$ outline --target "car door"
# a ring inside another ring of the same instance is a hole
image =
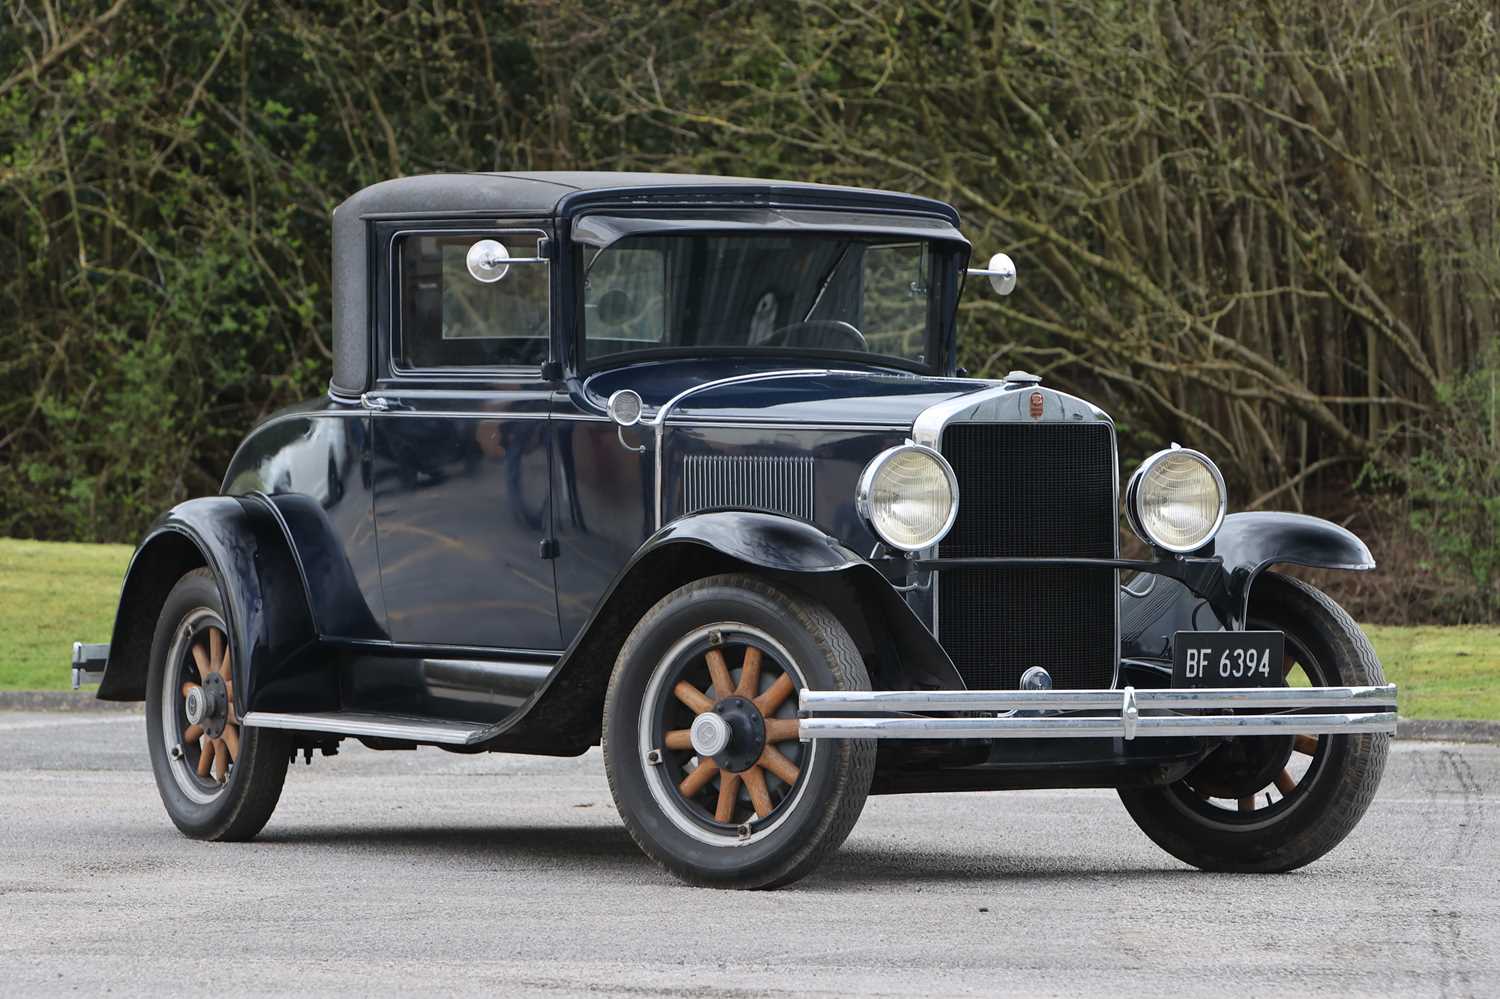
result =
[[[549,549],[551,428],[548,412],[551,386],[540,373],[548,354],[551,318],[549,268],[544,256],[547,232],[540,224],[477,229],[470,224],[417,227],[388,223],[377,229],[389,268],[387,302],[377,302],[383,321],[383,376],[364,400],[372,411],[372,470],[376,528],[389,633],[394,643],[411,646],[553,651],[560,648],[553,565]]]

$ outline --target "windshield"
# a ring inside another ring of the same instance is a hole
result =
[[[628,236],[602,249],[584,249],[584,354],[587,361],[629,352],[658,351],[870,354],[908,366],[926,366],[934,352],[933,255],[930,241],[908,237],[735,233]]]

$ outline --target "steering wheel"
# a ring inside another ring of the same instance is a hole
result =
[[[760,345],[777,346],[790,345],[793,340],[801,341],[801,346],[828,349],[848,349],[851,343],[855,350],[867,352],[869,348],[865,336],[853,324],[840,320],[806,320],[789,324],[773,331]]]

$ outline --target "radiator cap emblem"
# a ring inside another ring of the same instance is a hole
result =
[[[1040,420],[1044,414],[1045,404],[1045,399],[1043,393],[1039,391],[1035,391],[1030,394],[1029,401],[1029,414],[1032,419],[1036,420]]]

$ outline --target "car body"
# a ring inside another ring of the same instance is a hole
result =
[[[1073,786],[1161,789],[1187,778],[1227,745],[1309,738],[1380,747],[1394,725],[1394,691],[1378,678],[1287,688],[1281,668],[1257,682],[1186,686],[1175,646],[1210,632],[1256,634],[1256,595],[1274,564],[1369,570],[1375,561],[1359,538],[1332,523],[1296,514],[1225,513],[1222,493],[1207,539],[1139,561],[1119,557],[1120,463],[1113,421],[1099,408],[1018,371],[996,381],[959,376],[956,314],[972,252],[950,205],[904,194],[784,182],[650,174],[536,173],[422,176],[389,181],[358,192],[334,212],[334,374],[326,395],[275,413],[250,432],[228,465],[221,494],[173,506],[144,538],[128,570],[111,644],[76,665],[86,673],[104,661],[100,698],[150,699],[153,657],[172,632],[158,620],[176,583],[195,570],[213,579],[223,637],[204,676],[222,671],[231,725],[278,732],[282,749],[331,751],[346,737],[379,747],[576,755],[605,740],[608,688],[639,628],[678,591],[711,578],[819,608],[858,651],[858,679],[820,691],[789,669],[795,699],[757,716],[758,688],[697,713],[685,772],[757,725],[790,734],[785,751],[810,767],[818,746],[869,748],[868,786],[874,793]],[[754,841],[768,816],[720,786],[741,841]],[[1205,490],[1212,461],[1174,445],[1151,459],[1177,463]],[[760,628],[744,645],[787,653],[791,640]],[[1014,278],[1003,255],[979,273],[1005,292]],[[716,880],[698,860],[665,863],[692,880]],[[169,743],[169,760],[203,761],[195,747]],[[710,668],[725,633],[705,631]],[[660,750],[644,748],[648,778]]]

